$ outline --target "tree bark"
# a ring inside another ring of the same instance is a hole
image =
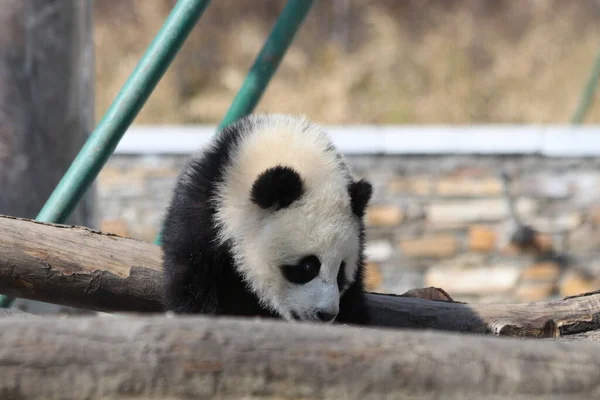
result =
[[[202,317],[184,318],[133,317],[123,318],[51,318],[29,319],[0,318],[0,340],[3,346],[0,352],[0,391],[3,399],[209,399],[352,399],[409,398],[430,399],[501,398],[537,399],[546,398],[592,399],[600,394],[600,343],[567,343],[460,335],[451,333],[380,330],[321,325]]]
[[[161,295],[161,249],[156,245],[80,227],[42,223],[13,217],[0,216],[0,292],[26,298],[106,312],[162,312]],[[600,291],[555,301],[520,304],[468,304],[451,301],[436,301],[413,297],[415,293],[408,293],[403,296],[367,293],[368,306],[373,316],[373,325],[383,327],[402,327],[496,334],[511,336],[551,337],[600,330]],[[434,290],[438,295],[443,292]]]
[[[34,219],[93,129],[94,119],[94,105],[93,98],[94,70],[91,0],[2,0],[0,7],[0,213]],[[77,208],[68,223],[93,226],[93,195],[90,191]]]
[[[94,121],[94,65],[90,0],[1,0],[0,5],[0,213],[33,219],[39,212],[92,130]],[[73,212],[68,222],[88,226],[95,225],[93,186]],[[38,311],[55,312],[62,308],[18,299],[14,306],[22,306]]]

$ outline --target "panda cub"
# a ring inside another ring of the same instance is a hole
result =
[[[180,314],[198,313],[216,315],[255,316],[281,318],[290,321],[316,321],[363,325],[369,321],[363,293],[364,235],[363,217],[372,193],[372,185],[364,180],[354,180],[342,156],[338,154],[327,134],[319,127],[304,118],[276,114],[247,116],[226,127],[201,154],[192,158],[179,177],[167,213],[163,232],[164,268],[164,303],[167,310]]]

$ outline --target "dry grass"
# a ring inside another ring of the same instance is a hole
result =
[[[386,1],[353,0],[349,15],[332,17],[332,2],[319,2],[306,22],[259,105],[258,111],[303,113],[322,123],[566,123],[573,112],[599,46],[600,4],[594,0],[438,0]],[[280,0],[261,0],[260,5],[221,0],[212,3],[175,63],[163,79],[136,121],[140,123],[160,123],[219,122],[234,97],[284,1]],[[136,1],[132,0],[105,0],[96,3],[97,115],[102,115],[132,70],[169,11],[173,0]],[[334,39],[344,25],[348,29],[347,50]],[[591,109],[586,122],[600,122],[600,103]]]

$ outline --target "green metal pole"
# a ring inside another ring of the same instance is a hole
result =
[[[218,127],[218,131],[236,120],[249,114],[253,111],[264,92],[305,18],[316,0],[289,0],[277,20],[264,45],[251,68],[225,116]],[[160,231],[153,242],[160,245],[162,238]]]
[[[591,105],[593,100],[600,75],[600,50],[597,55],[591,72],[587,82],[581,95],[578,105],[574,114],[571,120],[572,124],[581,124],[583,121]]]
[[[41,221],[60,223],[66,219],[85,191],[95,179],[102,168],[115,149],[126,130],[137,115],[162,77],[190,32],[210,2],[210,0],[179,0],[155,38],[108,110],[75,159],[36,218]]]
[[[126,130],[135,118],[162,77],[191,31],[209,4],[211,0],[178,0],[162,27],[100,122],[78,154],[36,218],[38,221],[60,223],[65,221],[98,174],[115,149]],[[10,307],[14,299],[6,296],[0,296],[0,307]]]
[[[271,78],[276,71],[287,50],[308,13],[315,2],[314,0],[289,0],[277,20],[266,42],[249,72],[243,84],[218,128],[220,130],[236,120],[252,112],[262,96]]]

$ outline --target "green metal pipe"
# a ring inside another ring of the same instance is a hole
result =
[[[145,103],[162,77],[191,31],[209,4],[211,0],[178,0],[162,27],[96,128],[92,133],[43,207],[36,219],[43,222],[61,223],[65,221],[96,177],[118,144],[124,133]],[[10,307],[14,299],[0,295],[0,307]]]
[[[252,112],[262,96],[271,78],[276,71],[279,65],[302,23],[316,0],[289,0],[277,20],[266,42],[258,56],[220,125],[219,130],[240,118]]]
[[[308,13],[314,4],[316,0],[289,0],[277,20],[264,45],[251,68],[225,116],[218,127],[218,131],[238,119],[251,113],[258,103],[296,34]],[[160,245],[162,236],[160,231],[153,242]]]
[[[166,20],[164,24],[110,107],[65,174],[36,218],[41,221],[60,223],[66,219],[77,204],[83,194],[89,187],[113,152],[126,130],[137,115],[162,77],[190,32],[210,2],[210,0],[179,0]]]

